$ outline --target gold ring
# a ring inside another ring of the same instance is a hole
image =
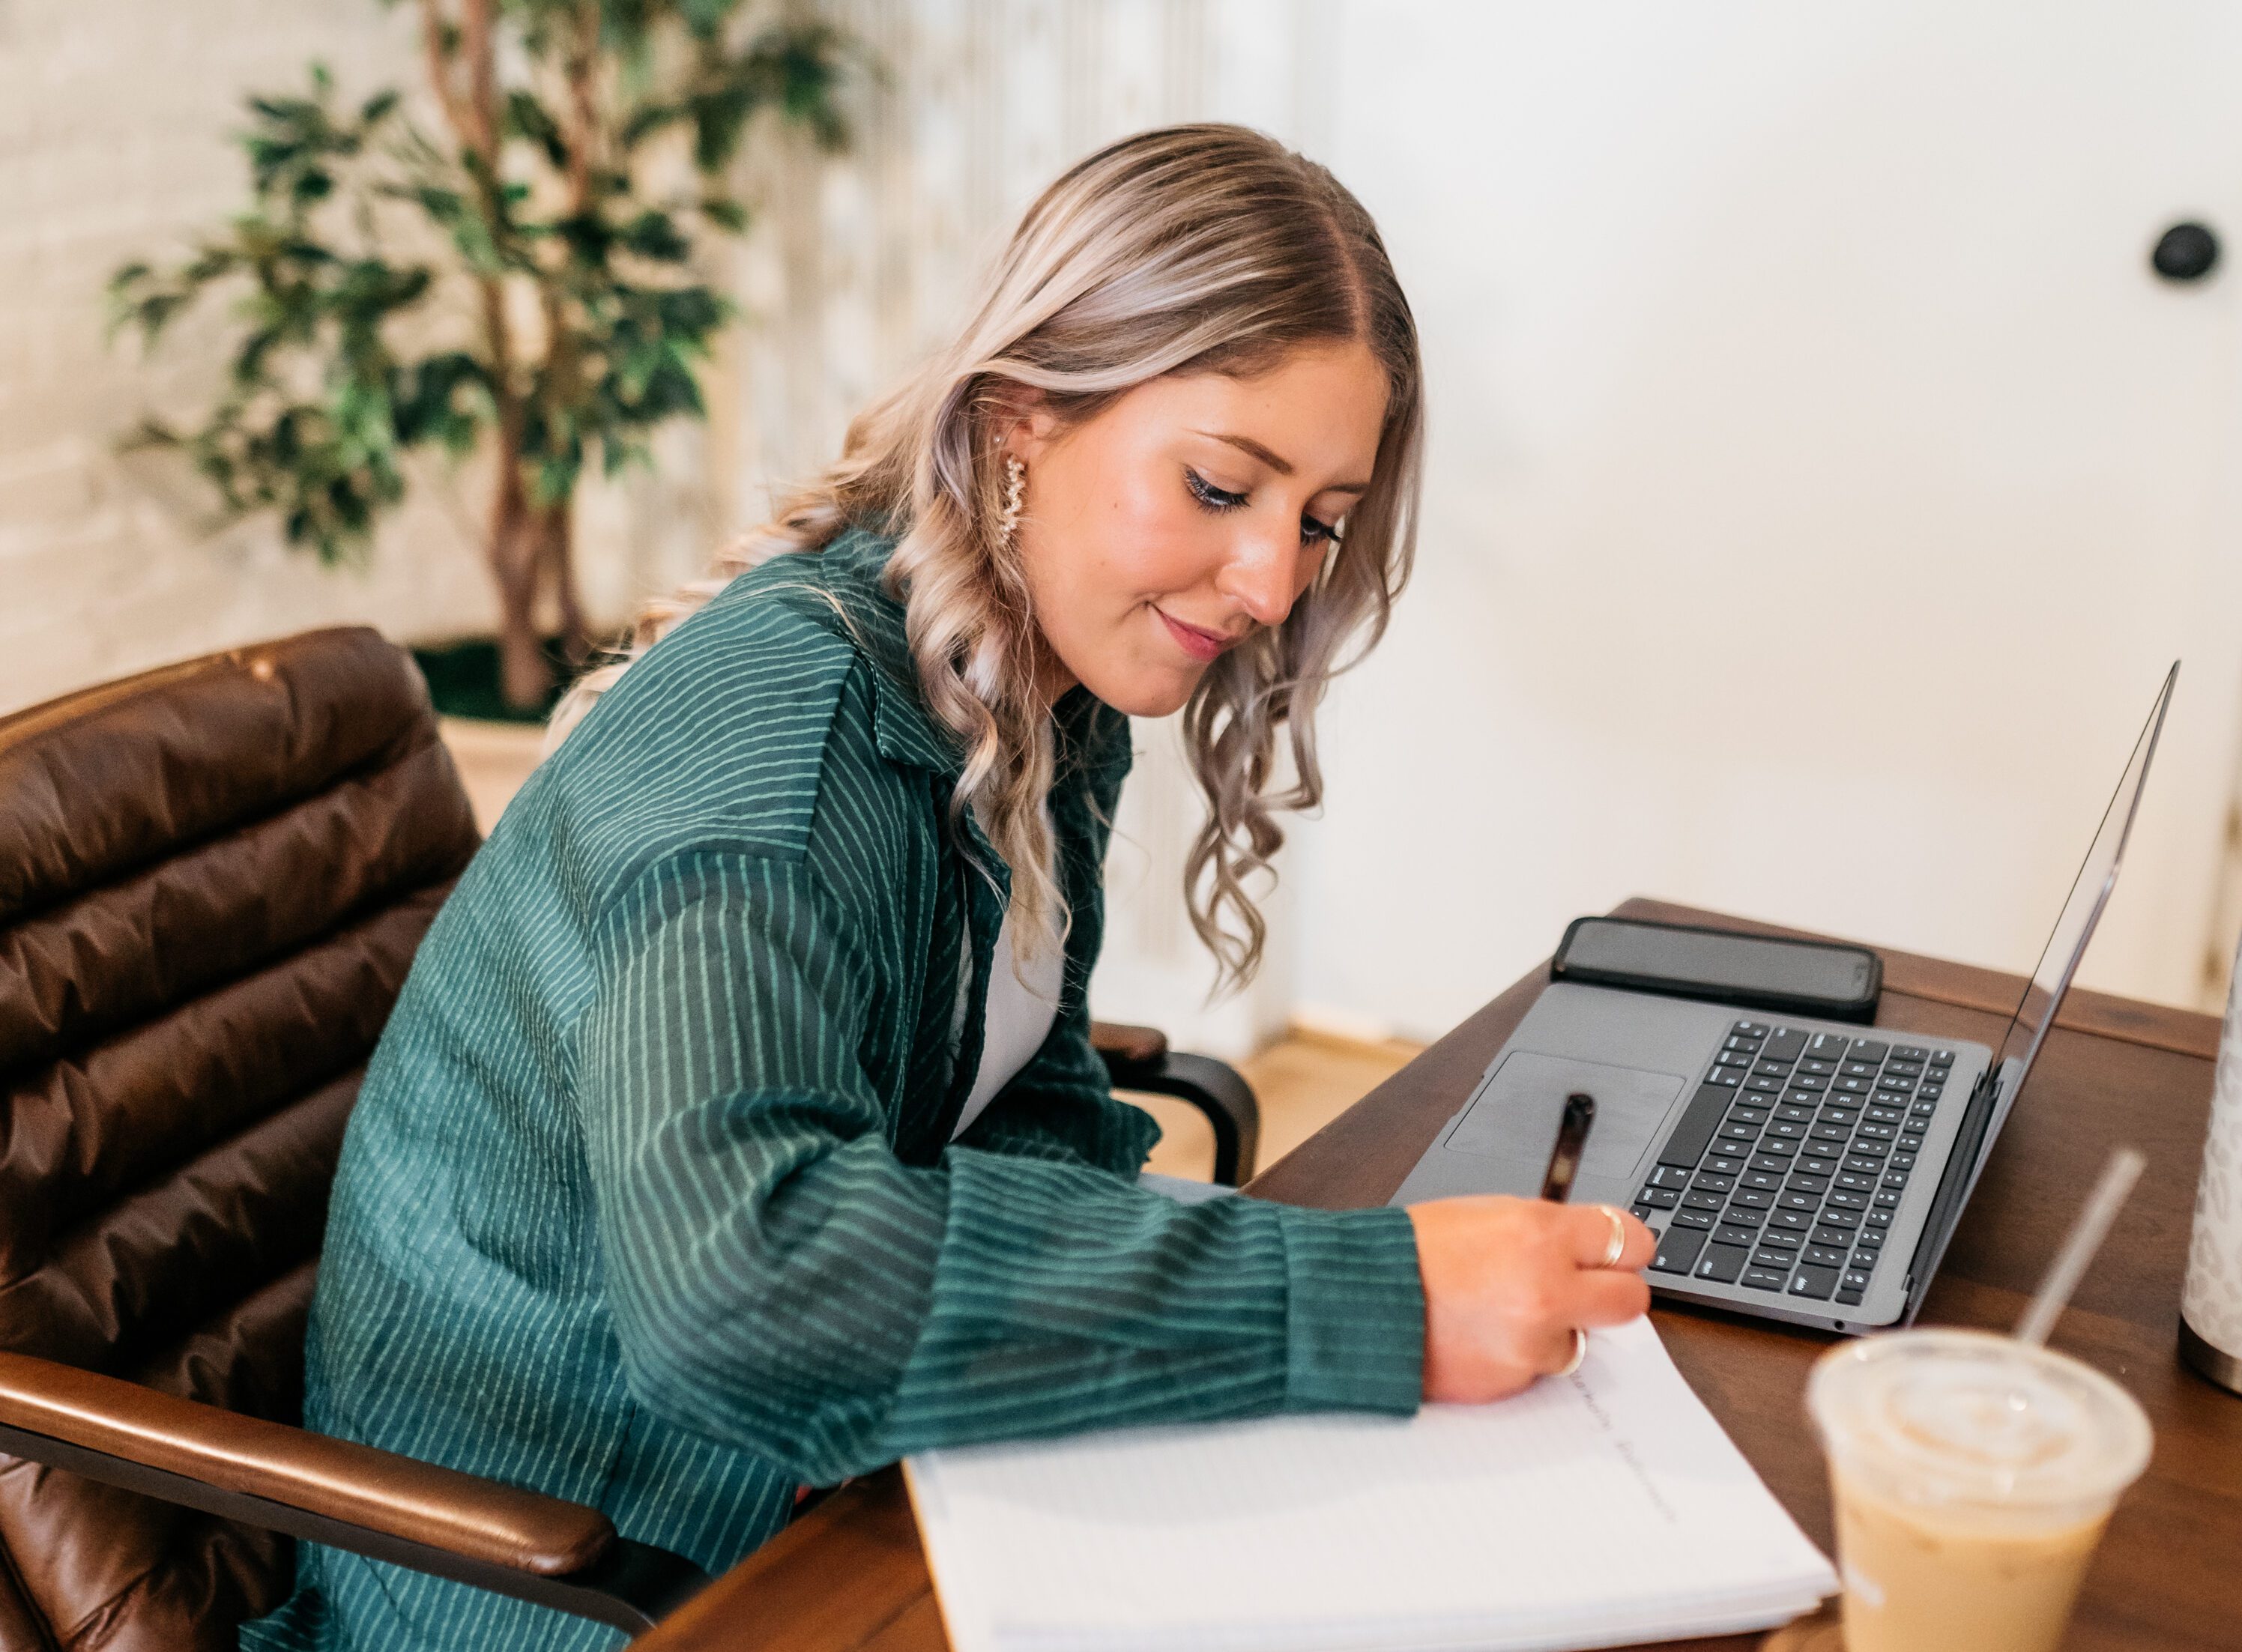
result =
[[[1611,1237],[1605,1253],[1597,1266],[1608,1269],[1617,1266],[1624,1252],[1628,1237],[1621,1214],[1616,1208],[1608,1205],[1601,1206],[1611,1224]]]
[[[1585,1331],[1575,1326],[1571,1333],[1574,1340],[1572,1353],[1567,1362],[1554,1374],[1569,1377],[1580,1369],[1585,1359],[1588,1346],[1588,1339]]]

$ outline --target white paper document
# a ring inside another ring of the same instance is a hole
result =
[[[1809,1610],[1838,1587],[1835,1575],[1685,1383],[1648,1320],[1594,1334],[1581,1372],[1487,1407],[1430,1406],[1408,1420],[1341,1414],[1104,1434],[1054,1442],[941,1451],[910,1459],[906,1470],[954,1652],[1326,1652],[1590,1648],[1768,1627]]]

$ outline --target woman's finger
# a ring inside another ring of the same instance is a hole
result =
[[[1510,1397],[1531,1387],[1543,1373],[1531,1366],[1503,1362],[1487,1367],[1479,1386],[1471,1396],[1471,1403],[1480,1403]]]
[[[1599,1205],[1565,1208],[1566,1239],[1573,1258],[1581,1268],[1641,1269],[1648,1266],[1656,1251],[1656,1239],[1638,1219],[1613,1206]],[[1613,1242],[1615,1232],[1621,1240],[1616,1258],[1613,1254]]]
[[[1649,1286],[1639,1273],[1630,1272],[1591,1270],[1579,1275],[1574,1306],[1576,1323],[1588,1326],[1612,1326],[1629,1322],[1647,1312],[1650,1303]]]
[[[1637,1272],[1648,1267],[1656,1253],[1659,1238],[1641,1219],[1631,1213],[1622,1211],[1619,1214],[1628,1236],[1617,1267]]]
[[[1544,1331],[1534,1338],[1527,1352],[1532,1367],[1538,1374],[1553,1374],[1562,1371],[1572,1363],[1575,1349],[1575,1335],[1586,1335],[1568,1326],[1555,1326]]]
[[[1648,1286],[1639,1275],[1630,1273],[1592,1271],[1583,1273],[1571,1316],[1576,1326],[1560,1326],[1539,1340],[1548,1352],[1547,1360],[1537,1367],[1546,1373],[1561,1371],[1573,1361],[1575,1334],[1585,1336],[1590,1330],[1628,1324],[1646,1312],[1650,1303]]]

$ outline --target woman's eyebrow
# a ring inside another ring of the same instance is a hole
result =
[[[1204,430],[1194,433],[1233,447],[1262,462],[1280,475],[1289,476],[1294,473],[1295,466],[1265,446],[1250,437]],[[1331,484],[1323,492],[1343,492],[1359,494],[1367,492],[1371,483],[1365,481]]]

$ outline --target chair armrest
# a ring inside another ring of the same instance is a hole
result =
[[[535,1602],[637,1634],[706,1583],[705,1575],[678,1555],[621,1538],[601,1511],[527,1489],[180,1398],[99,1373],[21,1353],[0,1352],[0,1451],[147,1495]]]
[[[1256,1167],[1260,1119],[1258,1100],[1243,1076],[1225,1064],[1209,1057],[1170,1051],[1165,1037],[1156,1029],[1093,1022],[1091,1038],[1115,1087],[1169,1096],[1186,1101],[1206,1117],[1215,1137],[1214,1182],[1233,1187],[1252,1178]]]
[[[1094,1049],[1111,1067],[1118,1062],[1138,1066],[1156,1062],[1168,1052],[1168,1042],[1165,1034],[1157,1028],[1123,1024],[1093,1021],[1091,1027],[1091,1038]]]
[[[594,1509],[377,1449],[211,1407],[85,1370],[17,1353],[0,1353],[0,1424],[231,1491],[279,1502],[376,1532],[440,1547],[464,1557],[551,1577],[577,1571],[596,1561],[616,1538],[612,1522]]]

